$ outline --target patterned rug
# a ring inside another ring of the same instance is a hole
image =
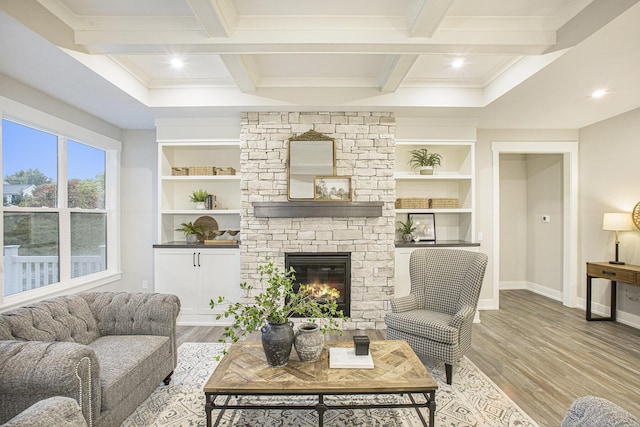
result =
[[[459,365],[454,366],[454,384],[450,386],[445,381],[444,364],[425,362],[426,367],[439,384],[436,394],[436,426],[538,427],[536,423],[514,403],[465,356]],[[140,407],[124,421],[122,427],[173,426],[177,427],[196,426],[205,426],[204,397],[202,387],[218,363],[213,357],[222,353],[223,345],[218,343],[185,343],[178,348],[179,362],[169,386],[160,385]],[[324,426],[345,426],[406,427],[422,425],[414,410],[404,409],[365,409],[353,410],[328,410],[324,416]],[[301,410],[236,410],[225,411],[220,426],[267,427],[283,426],[298,427],[317,426],[317,415],[315,411]],[[394,402],[404,397],[384,395],[379,397],[365,396],[350,397],[352,402],[375,399],[387,402]],[[343,396],[330,401],[331,397],[324,399],[328,403],[336,403],[347,398]],[[303,403],[310,398],[301,397],[296,399]],[[253,399],[279,399],[272,397],[252,398]],[[213,420],[217,417],[219,411],[213,411]],[[294,397],[287,397],[285,401],[291,402]],[[247,397],[241,403],[249,402]],[[424,417],[429,416],[424,409]]]

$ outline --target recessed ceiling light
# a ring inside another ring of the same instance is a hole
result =
[[[184,66],[184,62],[182,59],[175,57],[171,59],[171,66],[174,68],[178,69],[183,67]]]
[[[605,89],[598,89],[593,92],[591,96],[593,97],[591,98],[600,98],[604,96],[607,93]]]
[[[457,68],[459,68],[463,66],[465,62],[464,58],[457,58],[452,61],[452,67]]]

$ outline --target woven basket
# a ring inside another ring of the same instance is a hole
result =
[[[425,209],[429,207],[429,198],[397,198],[395,204],[395,209]]]
[[[429,201],[429,208],[436,209],[454,209],[459,207],[459,198],[430,198]]]
[[[189,166],[189,174],[190,176],[194,175],[207,176],[214,175],[214,167],[212,166]]]
[[[217,175],[236,175],[236,170],[232,167],[214,167],[214,174]]]
[[[189,174],[189,169],[186,167],[173,167],[172,166],[171,171],[172,176],[188,176]]]

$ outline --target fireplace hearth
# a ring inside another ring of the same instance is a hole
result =
[[[337,298],[338,310],[342,310],[345,316],[350,316],[351,253],[285,253],[285,267],[287,271],[292,267],[295,271],[295,275],[294,288],[297,289],[301,284],[306,285],[311,285],[316,292],[315,296],[321,299],[328,289],[337,289],[341,297]]]

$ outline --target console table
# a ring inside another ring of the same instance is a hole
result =
[[[616,321],[617,282],[640,286],[640,266],[630,265],[623,265],[613,264],[606,262],[588,262],[586,267],[587,273],[586,317],[586,321]],[[599,278],[611,280],[611,309],[609,317],[593,317],[591,312],[592,278]]]

